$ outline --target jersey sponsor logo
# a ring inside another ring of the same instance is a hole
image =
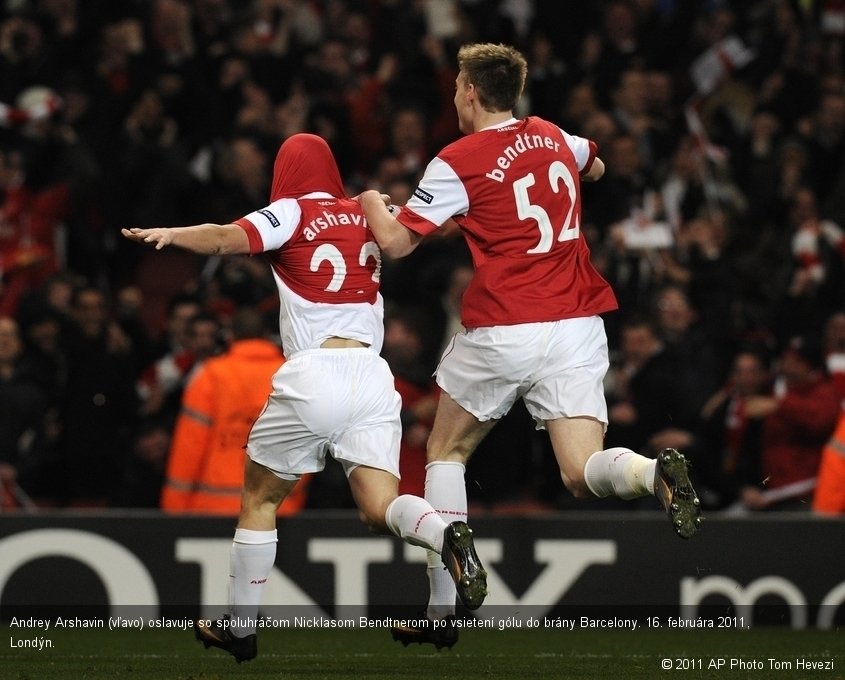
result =
[[[321,207],[334,205],[337,201],[319,201],[318,200],[317,205],[321,206]]]
[[[415,196],[427,204],[431,204],[433,200],[433,196],[427,192],[418,187],[413,191],[414,196]]]
[[[277,217],[270,211],[266,209],[262,209],[257,211],[259,213],[265,216],[270,223],[273,228],[279,227],[280,223]]]

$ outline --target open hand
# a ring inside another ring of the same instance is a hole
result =
[[[173,233],[171,229],[165,228],[151,228],[147,229],[137,228],[122,228],[121,233],[128,239],[139,243],[153,245],[156,250],[160,250],[173,242]]]

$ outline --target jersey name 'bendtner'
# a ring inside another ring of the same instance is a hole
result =
[[[396,217],[405,227],[426,236],[453,217],[465,234],[476,272],[463,298],[462,323],[467,328],[537,322],[591,316],[616,309],[618,305],[612,289],[591,263],[589,248],[581,231],[580,176],[591,167],[597,151],[594,142],[568,134],[552,123],[536,117],[526,117],[462,137],[446,147],[429,164],[415,192]]]

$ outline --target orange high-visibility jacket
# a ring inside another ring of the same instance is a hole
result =
[[[840,415],[836,430],[823,450],[812,505],[814,511],[823,514],[845,514],[845,409]]]
[[[237,515],[239,511],[245,456],[244,448],[251,426],[262,410],[270,393],[272,376],[285,360],[275,343],[262,339],[235,340],[225,354],[208,359],[201,365],[183,392],[182,407],[174,430],[160,506],[165,510]],[[296,491],[305,485],[301,482],[283,504],[282,514],[299,510],[304,503],[304,494]]]

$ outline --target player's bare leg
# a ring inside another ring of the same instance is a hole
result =
[[[546,423],[564,483],[577,498],[614,496],[627,500],[648,495],[657,496],[671,520],[676,533],[683,538],[690,538],[701,525],[700,504],[686,472],[688,464],[683,455],[673,449],[665,449],[653,460],[622,447],[603,449],[603,425],[592,418],[559,418]]]
[[[577,498],[586,498],[596,496],[619,495],[619,489],[613,489],[611,493],[596,493],[591,482],[586,479],[586,469],[588,460],[597,452],[603,449],[604,432],[602,423],[592,418],[579,417],[577,418],[560,418],[547,421],[546,426],[564,485]],[[638,491],[632,498],[643,494]]]
[[[465,465],[476,448],[496,424],[498,420],[479,421],[477,417],[465,409],[444,391],[440,396],[434,424],[427,445],[427,458],[429,465],[433,462],[454,462]]]
[[[447,536],[447,551],[440,557],[458,586],[461,599],[468,608],[475,609],[486,596],[486,574],[472,548],[472,531],[467,527],[456,524],[466,518],[467,506],[464,472],[467,461],[483,439],[496,424],[496,420],[480,421],[444,392],[439,399],[434,425],[427,444],[426,498],[447,522],[452,522],[453,529]],[[452,612],[446,610],[445,614],[454,613],[454,595],[445,590],[446,595],[451,598]],[[442,579],[434,568],[429,574]],[[430,567],[434,559],[429,559]]]
[[[462,521],[447,523],[426,500],[412,495],[397,496],[398,480],[386,471],[359,465],[350,472],[349,480],[354,498],[366,522],[375,530],[389,530],[410,544],[420,546],[437,553],[456,584],[458,594],[468,609],[476,609],[481,605],[486,595],[486,574],[475,551],[471,529]]]
[[[207,648],[212,646],[222,649],[232,655],[239,663],[257,656],[257,640],[255,626],[264,586],[275,561],[277,540],[275,524],[278,508],[297,483],[297,479],[283,479],[264,467],[248,459],[245,465],[245,479],[241,502],[241,511],[230,554],[229,614],[214,622],[198,621],[195,625],[195,636]]]
[[[447,393],[441,393],[434,427],[428,442],[428,463],[426,467],[425,498],[447,523],[467,520],[467,501],[464,474],[466,461],[497,421],[481,422],[455,402]],[[454,573],[443,568],[445,560],[433,550],[427,553],[429,585],[429,603],[417,618],[421,625],[396,626],[392,628],[393,637],[404,644],[417,643],[431,643],[438,649],[445,647],[450,648],[457,642],[458,634],[455,623],[456,590]],[[484,592],[486,592],[486,572],[484,578]],[[484,571],[479,563],[478,572]],[[484,593],[476,593],[476,599]],[[476,578],[474,583],[479,584],[480,580]]]

